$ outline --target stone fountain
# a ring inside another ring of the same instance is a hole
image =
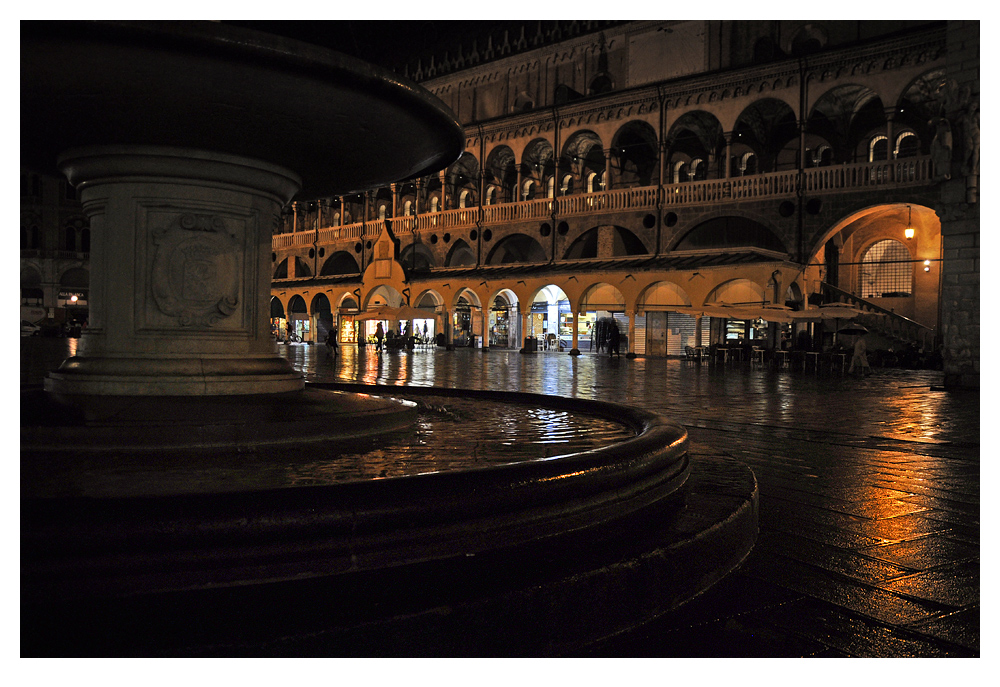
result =
[[[272,231],[286,202],[348,193],[434,172],[456,160],[465,145],[462,129],[447,108],[422,89],[364,63],[310,45],[210,22],[25,22],[21,24],[21,167],[65,175],[76,188],[92,227],[90,321],[77,351],[37,388],[21,392],[22,478],[22,655],[542,655],[568,653],[656,618],[704,590],[745,558],[756,536],[756,487],[751,472],[733,464],[691,465],[684,429],[646,412],[617,406],[523,395],[461,392],[486,402],[555,406],[617,420],[636,430],[632,440],[558,459],[328,486],[146,496],[47,493],[39,465],[71,454],[83,471],[119,461],[154,467],[179,457],[198,463],[305,451],[408,428],[420,390],[307,386],[275,349],[268,320]]]

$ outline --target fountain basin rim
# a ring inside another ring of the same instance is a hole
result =
[[[643,429],[636,437],[617,444],[554,459],[339,484],[221,494],[156,497],[22,499],[22,592],[26,594],[118,595],[249,584],[266,577],[270,580],[348,574],[466,556],[598,527],[664,502],[682,488],[689,474],[686,430],[652,413],[613,404],[531,394],[511,394],[520,401],[613,416]],[[390,389],[398,398],[443,392],[439,388],[387,387],[362,386],[375,395]],[[70,583],[61,576],[62,570],[87,569],[86,579]],[[464,397],[497,398],[497,392],[460,391]]]

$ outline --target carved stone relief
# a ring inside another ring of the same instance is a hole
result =
[[[239,252],[241,247],[234,233],[227,229],[227,220],[217,215],[190,213],[177,213],[172,220],[152,230],[152,240],[155,247],[152,264],[151,285],[153,299],[160,312],[172,319],[181,327],[211,327],[230,316],[238,309],[241,284]]]

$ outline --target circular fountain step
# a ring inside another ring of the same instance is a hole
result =
[[[22,499],[22,652],[26,655],[563,655],[657,617],[701,592],[740,563],[756,537],[756,485],[751,472],[739,463],[703,460],[689,464],[684,430],[654,415],[614,405],[528,395],[462,391],[461,396],[552,406],[614,418],[636,428],[639,434],[615,445],[549,460],[327,486],[152,497],[34,497]]]

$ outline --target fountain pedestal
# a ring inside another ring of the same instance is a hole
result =
[[[303,390],[303,380],[276,351],[267,316],[271,257],[271,237],[281,209],[301,186],[295,173],[259,160],[198,150],[156,146],[97,146],[64,152],[58,165],[78,191],[93,232],[90,323],[81,340],[78,354],[64,362],[45,382],[46,390],[58,396],[149,396],[234,395],[277,393]]]

